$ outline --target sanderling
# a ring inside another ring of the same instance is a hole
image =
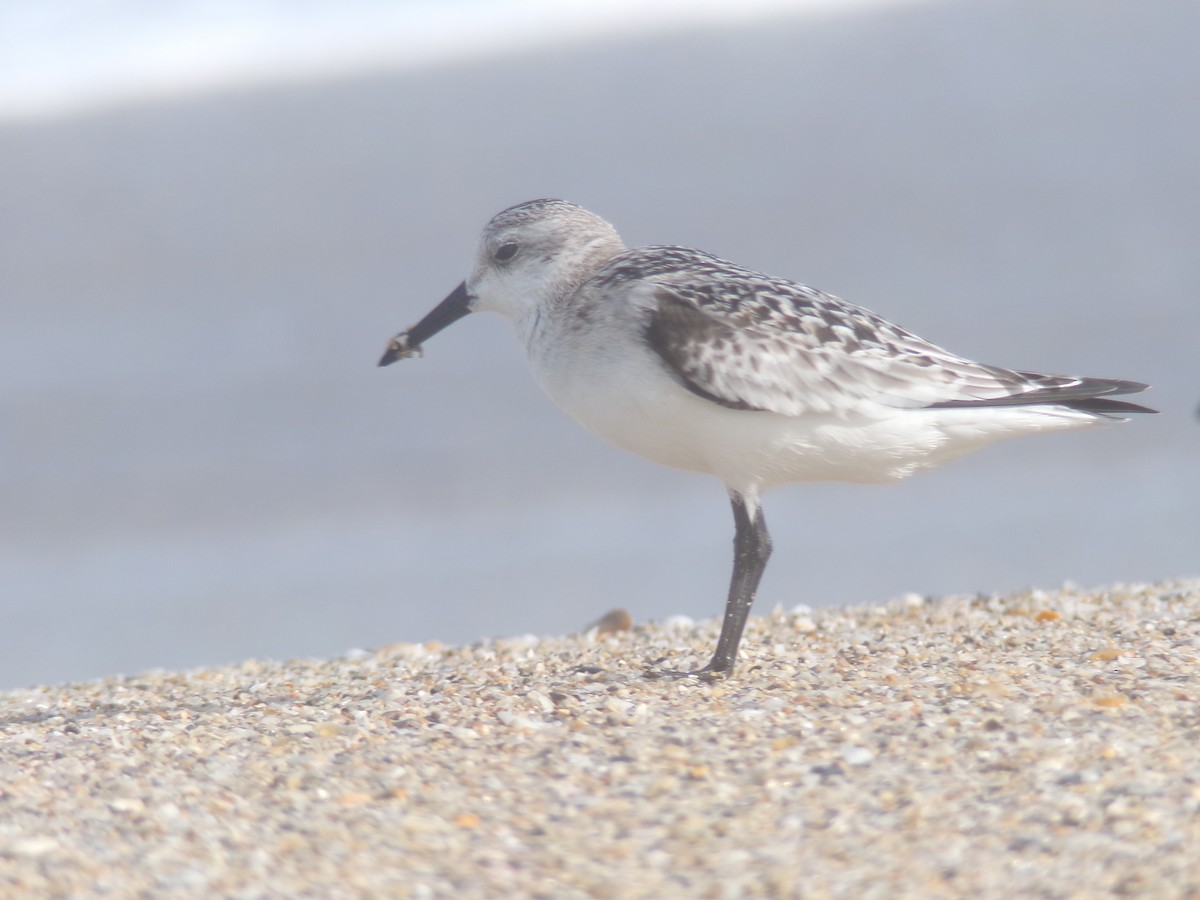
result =
[[[941,464],[1002,438],[1087,426],[1153,410],[1109,397],[1142,391],[1147,386],[1133,381],[1035,374],[975,363],[941,349],[867,311],[805,285],[752,271],[701,251],[671,245],[628,250],[611,224],[573,203],[545,198],[513,206],[496,215],[484,228],[469,277],[419,322],[391,339],[379,366],[420,354],[423,342],[471,311],[496,311],[514,323],[537,380],[555,403],[586,427],[619,447],[671,466],[717,476],[729,492],[735,523],[733,572],[720,636],[711,662],[696,672],[661,672],[657,674],[714,676],[732,671],[746,620],[772,547],[759,499],[766,489],[786,483],[812,481],[886,482]]]

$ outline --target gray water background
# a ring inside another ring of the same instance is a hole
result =
[[[1200,574],[1200,3],[1075,0],[927,4],[550,47],[497,59],[236,92],[0,128],[0,688],[265,657],[325,656],[390,642],[574,631],[617,605],[638,619],[719,615],[727,582],[732,525],[720,484],[627,456],[580,430],[538,393],[506,323],[472,316],[426,345],[426,358],[379,371],[373,366],[388,336],[421,316],[463,277],[479,227],[501,207],[540,195],[572,198],[611,219],[630,244],[685,243],[831,291],[971,358],[1019,368],[1151,381],[1145,401],[1163,412],[1122,426],[1008,443],[895,487],[797,486],[768,495],[766,511],[777,544],[758,607],[879,602],[895,596],[1157,579]]]

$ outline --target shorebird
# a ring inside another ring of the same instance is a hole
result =
[[[796,282],[755,272],[699,250],[672,245],[627,249],[609,222],[571,202],[544,198],[513,206],[498,214],[484,227],[469,276],[423,318],[391,339],[378,365],[420,355],[424,342],[470,312],[498,312],[515,326],[537,381],[556,404],[591,431],[617,446],[666,465],[716,476],[728,491],[735,524],[733,571],[721,631],[709,664],[693,672],[660,671],[656,674],[712,678],[732,672],[746,621],[772,547],[760,500],[765,490],[791,482],[888,482],[930,469],[1000,439],[1124,420],[1123,415],[1156,411],[1111,397],[1139,392],[1148,386],[1132,381],[1021,372],[973,362],[933,345],[864,309]]]

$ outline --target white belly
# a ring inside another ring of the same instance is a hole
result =
[[[868,483],[893,481],[959,457],[1005,437],[1095,424],[1096,418],[1055,407],[1006,407],[950,410],[894,409],[872,403],[834,413],[793,416],[728,408],[690,392],[646,346],[614,341],[599,346],[568,340],[542,343],[555,352],[529,354],[536,379],[555,403],[593,433],[624,449],[667,466],[714,475],[732,489],[748,495],[791,482],[843,481]]]

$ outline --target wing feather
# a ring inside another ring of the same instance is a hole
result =
[[[755,273],[696,250],[655,247],[657,271],[638,270],[641,283],[633,288],[646,312],[645,339],[689,391],[732,409],[768,411],[786,415],[821,413],[849,416],[872,407],[953,409],[995,406],[1059,405],[1099,415],[1154,411],[1134,404],[1107,399],[1103,395],[1135,393],[1146,387],[1136,382],[1019,372],[966,360],[918,337],[866,310],[804,285]],[[672,253],[678,264],[669,265]]]

